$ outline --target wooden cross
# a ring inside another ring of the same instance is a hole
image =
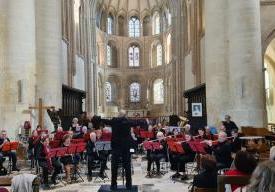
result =
[[[53,106],[43,106],[42,98],[39,98],[39,101],[38,106],[30,106],[29,109],[38,109],[38,111],[39,121],[38,121],[40,126],[41,126],[42,129],[44,129],[44,119],[43,121],[44,114],[44,110],[56,108]]]

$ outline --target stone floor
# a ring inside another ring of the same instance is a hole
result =
[[[175,173],[170,171],[162,176],[151,178],[146,178],[146,173],[147,161],[140,157],[132,160],[133,168],[134,172],[132,176],[133,185],[138,185],[139,192],[187,192],[189,187],[192,180],[190,179],[186,181],[182,182],[176,182],[172,181],[170,177]],[[51,186],[51,189],[47,192],[97,192],[101,185],[110,184],[110,178],[103,181],[99,179],[94,180],[90,182],[87,181],[86,176],[87,171],[86,164],[81,165],[81,175],[85,182],[81,182],[78,178],[78,182],[71,184],[67,184],[61,182],[55,186]],[[122,179],[120,176],[118,179],[118,185],[122,185]],[[26,168],[19,172],[30,172],[28,167]],[[110,170],[107,170],[106,172],[109,178],[111,174]],[[110,162],[106,165],[110,168],[111,167]],[[42,188],[41,191],[45,191]]]

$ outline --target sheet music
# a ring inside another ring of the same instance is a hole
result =
[[[95,147],[96,151],[104,151],[102,150],[107,151],[111,150],[111,142],[109,141],[100,141],[95,143]]]

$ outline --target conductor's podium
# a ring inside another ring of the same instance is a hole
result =
[[[114,191],[121,192],[138,192],[138,187],[137,185],[133,185],[131,190],[127,190],[125,186],[121,185],[118,185],[117,188],[118,189]],[[112,190],[110,189],[111,185],[102,185],[98,191],[99,192],[111,192]]]

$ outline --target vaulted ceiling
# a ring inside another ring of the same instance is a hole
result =
[[[142,15],[146,13],[152,13],[152,11],[157,10],[161,8],[166,4],[167,0],[99,0],[99,3],[101,7],[108,10],[113,13],[117,14],[130,15],[134,14],[138,14]]]

